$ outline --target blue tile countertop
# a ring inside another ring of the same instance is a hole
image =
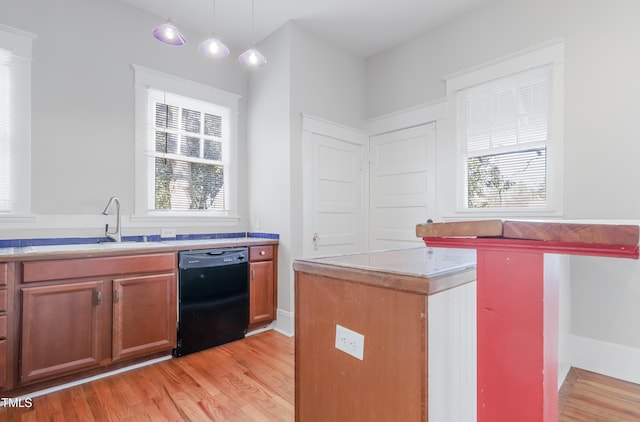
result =
[[[120,255],[134,252],[139,253],[147,253],[235,246],[245,246],[271,244],[277,244],[279,238],[278,234],[258,233],[243,233],[200,234],[194,235],[179,235],[174,238],[161,238],[157,236],[135,236],[123,237],[123,242],[114,242],[104,238],[73,238],[0,240],[0,259],[7,260],[36,259],[50,255],[57,257],[77,257],[107,255]]]

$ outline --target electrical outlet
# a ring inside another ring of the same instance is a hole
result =
[[[175,238],[176,236],[176,230],[174,229],[166,228],[162,228],[161,230],[160,237],[163,238]]]
[[[361,334],[346,328],[340,325],[336,324],[336,332],[335,347],[340,350],[360,360],[363,360],[364,346],[364,335]]]

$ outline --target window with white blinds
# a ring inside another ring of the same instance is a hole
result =
[[[200,83],[133,64],[135,75],[135,211],[131,218],[173,222],[184,220],[228,225],[237,223],[238,181],[238,112],[240,96]]]
[[[10,68],[11,53],[7,50],[0,49],[0,213],[7,213],[11,211],[11,120],[10,116],[11,112],[10,107],[11,101],[10,97],[11,93],[10,80]]]
[[[466,205],[467,209],[484,208],[545,208],[547,204],[547,146],[550,134],[552,65],[544,65],[466,88],[456,93],[457,114],[457,131],[465,162],[466,194]]]
[[[149,168],[154,169],[150,173],[148,204],[149,210],[167,210],[176,211],[197,210],[226,211],[225,188],[225,174],[228,150],[228,131],[229,109],[171,93],[150,89],[149,93],[148,120],[150,124],[149,137]]]
[[[36,35],[0,23],[0,220],[10,222],[31,222],[35,220],[30,213],[31,187],[31,70],[32,48]]]

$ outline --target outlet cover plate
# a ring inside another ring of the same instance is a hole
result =
[[[175,229],[167,228],[162,228],[161,230],[160,237],[163,238],[175,238],[176,236],[176,231]]]
[[[340,325],[336,324],[336,332],[335,347],[340,350],[360,360],[363,360],[364,348],[364,335],[344,327]]]

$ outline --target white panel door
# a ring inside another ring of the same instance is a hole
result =
[[[429,124],[371,137],[370,142],[370,216],[369,245],[370,250],[393,249],[416,246],[422,241],[415,236],[415,224],[426,222],[428,218],[435,218],[435,165],[436,143],[435,124]]]
[[[363,215],[363,207],[366,188],[364,181],[363,159],[366,155],[366,138],[363,134],[353,138],[348,130],[341,138],[341,130],[331,136],[315,132],[303,132],[305,163],[304,171],[303,228],[303,255],[308,256],[328,255],[363,251],[365,238],[364,231],[366,227]]]

